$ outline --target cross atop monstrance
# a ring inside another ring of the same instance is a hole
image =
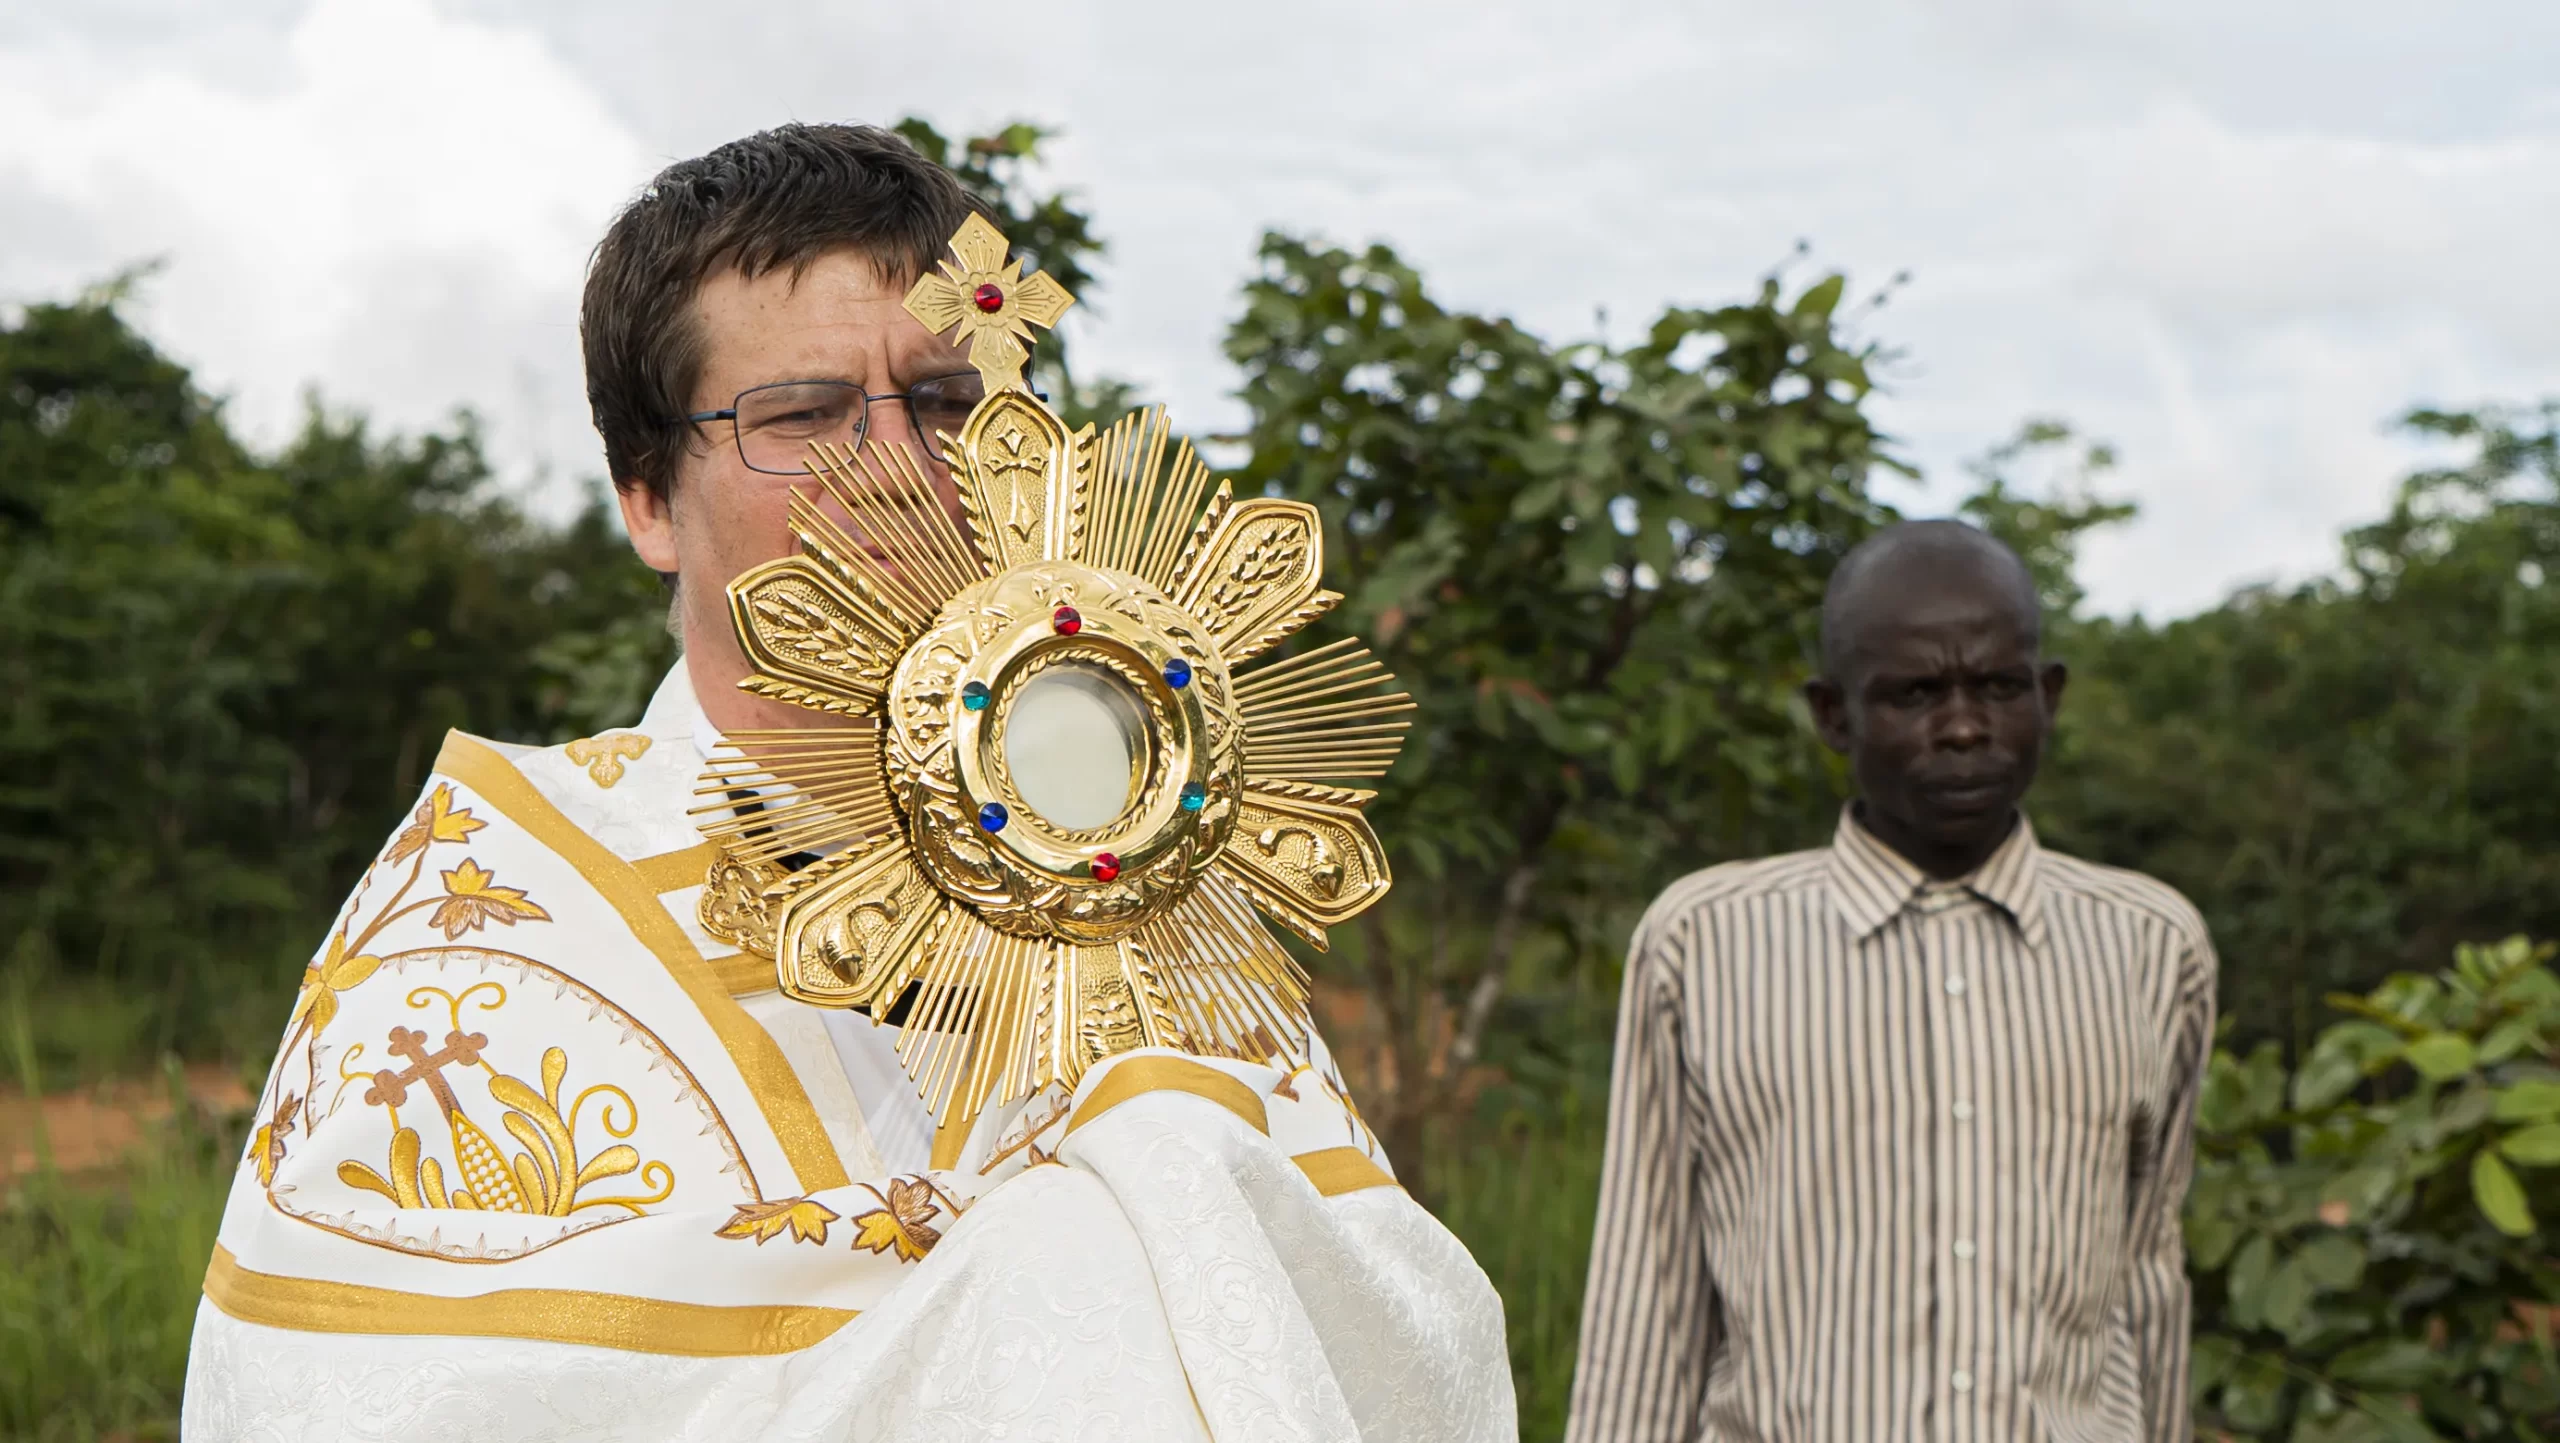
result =
[[[972,213],[949,244],[955,260],[941,261],[939,273],[929,272],[918,279],[904,300],[904,307],[936,335],[959,327],[953,342],[969,344],[971,363],[980,373],[989,392],[1023,388],[1022,369],[1028,357],[1033,325],[1052,328],[1076,298],[1045,271],[1022,275],[1020,261],[1006,261],[1007,240],[985,217]]]

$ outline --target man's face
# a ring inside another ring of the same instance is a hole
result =
[[[1870,829],[1924,868],[1970,869],[1997,848],[2032,781],[2066,678],[2060,663],[2039,663],[2031,622],[2009,587],[1940,574],[1867,609],[1870,619],[1858,628],[1838,684],[1819,682],[1807,690],[1824,740],[1850,759]]]
[[[750,279],[725,268],[704,280],[693,301],[704,357],[686,413],[728,409],[742,390],[783,381],[830,380],[850,383],[873,395],[903,392],[919,382],[970,372],[964,353],[924,328],[902,305],[904,289],[877,275],[867,257],[843,250],[821,256],[796,278],[783,269]],[[825,500],[812,477],[771,474],[747,467],[728,421],[697,424],[665,502],[637,484],[620,489],[621,506],[636,551],[651,568],[680,576],[681,626],[692,678],[707,711],[724,728],[805,724],[814,714],[745,697],[734,686],[749,670],[732,631],[725,588],[736,575],[796,549],[786,521],[792,491]],[[938,456],[921,447],[903,401],[870,402],[868,439],[915,450],[947,511],[958,516],[957,490]],[[841,524],[847,519],[831,502],[823,503]]]

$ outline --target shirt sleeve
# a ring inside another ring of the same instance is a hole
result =
[[[1666,930],[1640,927],[1628,963],[1618,1027],[1606,1151],[1567,1435],[1568,1443],[1686,1443],[1696,1437],[1711,1361],[1721,1342],[1693,1184],[1696,1129],[1688,1113],[1687,1061]]]
[[[2132,1339],[2139,1360],[2145,1421],[2144,1438],[2154,1443],[2185,1443],[2194,1436],[2189,1384],[2191,1302],[2182,1228],[2183,1205],[2194,1168],[2195,1116],[2215,1027],[2217,960],[2199,921],[2179,965],[2180,986],[2169,1038],[2169,1074],[2165,1100],[2149,1150],[2154,1165],[2134,1179],[2129,1233],[2127,1306]]]

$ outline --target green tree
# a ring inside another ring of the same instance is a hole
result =
[[[1355,253],[1273,235],[1228,342],[1251,414],[1238,488],[1312,501],[1325,514],[1328,579],[1349,597],[1305,642],[1360,634],[1419,702],[1408,746],[1373,809],[1400,875],[1395,893],[1360,929],[1357,973],[1377,1026],[1363,1100],[1407,1184],[1430,1197],[1429,1132],[1462,1104],[1507,989],[1580,975],[1595,994],[1626,913],[1671,867],[1765,849],[1813,835],[1836,803],[1835,772],[1812,745],[1794,699],[1828,567],[1885,513],[1866,493],[1870,471],[1893,463],[1864,412],[1871,352],[1840,335],[1838,275],[1788,294],[1775,278],[1733,306],[1668,311],[1635,346],[1552,345],[1507,320],[1446,310],[1391,250]]]
[[[262,1051],[331,905],[408,805],[449,725],[516,740],[546,740],[629,719],[673,650],[655,619],[664,604],[598,502],[568,528],[541,527],[493,492],[471,423],[410,440],[375,440],[361,421],[313,412],[300,438],[271,460],[249,453],[187,376],[125,325],[110,291],[74,304],[33,306],[0,333],[0,945],[51,1006],[35,1034],[49,1071],[117,1065],[136,1051],[240,1056]],[[616,636],[626,656],[619,670],[598,663]]]
[[[2232,1437],[2319,1443],[2390,1443],[2560,1438],[2559,1265],[2550,1246],[2560,1210],[2550,1183],[2560,1162],[2560,980],[2547,965],[2552,952],[2517,939],[2459,950],[2451,969],[2395,975],[2370,994],[2331,999],[2352,1016],[2323,1029],[2300,1069],[2289,1074],[2271,1041],[2244,1058],[2218,1051],[2199,1107],[2200,1157],[2185,1224],[2198,1295],[2193,1384],[2202,1423]]]
[[[2310,1043],[2325,993],[2362,990],[2391,968],[2418,968],[2462,941],[2560,929],[2560,811],[2550,806],[2550,759],[2560,747],[2560,541],[2559,411],[2414,412],[2407,424],[2468,453],[2457,463],[2412,475],[2385,518],[2348,535],[2339,574],[2286,590],[2249,589],[2209,612],[2162,625],[2099,619],[2072,628],[2067,642],[2076,680],[2036,806],[2039,823],[2059,846],[2169,879],[2199,902],[2226,960],[2224,1002],[2243,1039],[2276,1038],[2295,1056]]]

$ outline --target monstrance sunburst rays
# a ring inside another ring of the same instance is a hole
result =
[[[1072,434],[1021,382],[1028,323],[1049,324],[1073,300],[1045,276],[1015,277],[995,228],[973,216],[952,243],[963,264],[918,280],[907,308],[937,332],[959,328],[990,392],[957,434],[940,438],[966,520],[954,520],[904,446],[812,447],[813,494],[794,495],[788,516],[802,553],[752,569],[729,586],[733,623],[753,670],[744,689],[817,712],[808,727],[733,733],[699,785],[701,830],[722,844],[699,910],[708,931],[775,961],[784,992],[817,1005],[905,1010],[899,1053],[947,1130],[988,1105],[1076,1079],[1097,1059],[1144,1044],[1259,1060],[1304,1058],[1308,980],[1256,911],[1314,945],[1388,890],[1388,863],[1360,810],[1374,794],[1342,784],[1380,777],[1400,749],[1412,703],[1357,641],[1340,641],[1247,668],[1340,599],[1321,588],[1322,525],[1304,503],[1232,496],[1154,408]],[[1082,780],[1110,794],[1124,753],[1130,776],[1116,814],[1075,817],[1054,805],[1060,763],[1017,756],[1016,707],[1038,694],[1053,708],[1062,689],[1114,719],[1123,749],[1084,753]]]

